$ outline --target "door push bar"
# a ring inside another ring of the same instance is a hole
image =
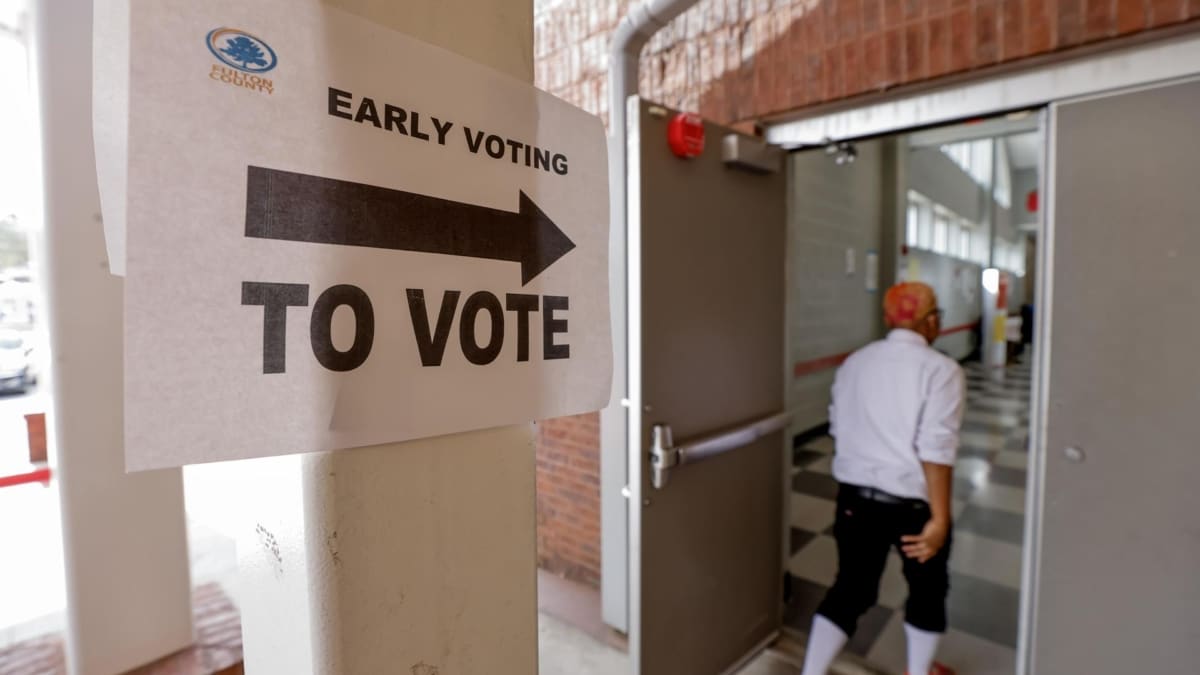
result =
[[[685,464],[697,462],[747,445],[764,436],[784,428],[791,422],[792,413],[780,412],[760,419],[729,431],[713,435],[678,446],[674,445],[671,427],[666,424],[657,424],[652,427],[651,463],[652,467],[652,484],[655,489],[665,488],[672,469]]]

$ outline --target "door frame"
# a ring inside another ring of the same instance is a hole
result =
[[[642,370],[640,341],[631,337],[641,335],[642,252],[641,247],[641,190],[626,191],[626,265],[627,295],[625,350],[627,361],[627,390],[621,402],[627,411],[626,436],[622,456],[627,468],[627,481],[623,489],[628,502],[626,525],[628,533],[626,562],[628,646],[631,674],[640,675],[641,633],[641,561],[642,521],[636,512],[644,505],[642,463],[635,455],[642,446],[643,407],[641,402]],[[626,104],[627,153],[626,185],[637,184],[641,179],[640,154],[639,96],[628,97]]]
[[[1047,414],[1046,394],[1049,382],[1050,340],[1052,321],[1054,231],[1053,206],[1055,198],[1053,191],[1053,105],[1048,105],[1037,112],[1042,136],[1042,145],[1039,161],[1039,192],[1041,203],[1038,210],[1038,228],[1035,300],[1038,316],[1035,321],[1030,403],[1026,492],[1020,595],[1018,617],[1016,675],[1028,675],[1032,666],[1033,642],[1036,638],[1035,600],[1039,576],[1046,451],[1045,433]]]
[[[1033,65],[998,69],[994,75],[961,79],[913,93],[884,94],[869,103],[766,122],[763,133],[769,142],[789,148],[903,132],[1019,110],[1039,110],[1043,138],[1042,177],[1043,202],[1038,257],[1038,300],[1043,306],[1034,345],[1047,344],[1050,327],[1049,291],[1052,287],[1053,218],[1048,217],[1054,195],[1050,174],[1053,168],[1050,108],[1055,103],[1200,76],[1200,31],[1190,26],[1099,51],[1083,49],[1078,57],[1035,60]],[[628,391],[614,391],[614,402],[602,420],[601,458],[610,467],[624,465],[625,471],[605,471],[601,477],[602,525],[602,568],[625,570],[624,580],[607,574],[602,582],[605,620],[616,628],[628,630],[631,646],[636,638],[632,607],[641,591],[628,573],[633,557],[631,548],[641,533],[633,531],[626,505],[642,498],[633,489],[641,483],[640,467],[629,465],[629,430],[639,428],[641,414],[627,398],[640,369],[632,356],[617,349],[615,367],[629,374]],[[1038,349],[1031,406],[1030,478],[1028,486],[1018,650],[1017,675],[1027,675],[1034,633],[1032,601],[1038,584],[1036,548],[1040,539],[1044,450],[1044,380],[1048,358],[1045,349]],[[640,255],[633,237],[625,241],[614,240],[610,277],[628,282],[628,288],[638,288]],[[633,319],[641,303],[634,292],[614,300],[614,312]]]
[[[1053,328],[1054,172],[1056,166],[1054,128],[1056,108],[1059,104],[1189,81],[1200,77],[1200,36],[1193,32],[1125,49],[944,88],[883,103],[864,105],[842,111],[769,125],[765,131],[767,141],[796,149],[830,142],[896,134],[949,125],[957,121],[998,116],[1014,110],[1035,110],[1042,135],[1039,190],[1044,197],[1038,216],[1037,287],[1035,291],[1039,317],[1035,327],[1033,377],[1030,405],[1030,439],[1018,628],[1016,675],[1032,674],[1034,646],[1037,637],[1035,600],[1040,579],[1040,552],[1045,482],[1047,401],[1050,367],[1049,343]]]

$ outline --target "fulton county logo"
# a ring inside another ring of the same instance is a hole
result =
[[[218,28],[210,32],[207,37],[208,48],[222,62],[246,73],[259,74],[272,70],[277,64],[277,58],[272,48],[259,38],[242,31],[230,28]]]
[[[206,38],[207,48],[221,64],[214,64],[209,75],[210,79],[235,86],[269,94],[273,94],[273,81],[261,75],[277,67],[277,57],[273,49],[263,40],[246,32],[232,28],[222,27],[210,31]]]

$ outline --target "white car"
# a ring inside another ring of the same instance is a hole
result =
[[[24,392],[32,385],[36,383],[37,377],[35,371],[32,346],[21,333],[10,331],[0,332],[0,391],[13,391]]]

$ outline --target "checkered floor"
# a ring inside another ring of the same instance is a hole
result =
[[[1008,367],[1003,383],[989,382],[980,364],[966,364],[969,391],[954,489],[955,536],[950,563],[952,578],[948,604],[950,628],[939,652],[939,660],[957,669],[960,675],[987,674],[1010,675],[1014,670],[1025,502],[1030,374],[1027,354],[1025,364]],[[793,594],[784,624],[806,634],[813,613],[834,579],[837,565],[836,548],[831,534],[837,485],[831,474],[833,438],[825,437],[797,444],[793,456],[793,491],[791,495],[791,570]],[[888,672],[904,672],[903,603],[907,593],[899,558],[893,551],[881,583],[879,604],[865,615],[846,649]]]

